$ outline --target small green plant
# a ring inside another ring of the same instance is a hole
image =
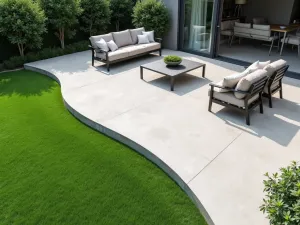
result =
[[[170,62],[181,62],[182,60],[182,58],[178,56],[171,55],[169,56],[164,57],[164,61],[165,63]]]
[[[292,164],[286,168],[281,168],[280,173],[276,173],[272,175],[266,174],[267,180],[264,180],[264,191],[266,195],[260,208],[263,213],[266,213],[271,225],[300,225],[300,165],[296,162],[292,162]]]
[[[137,27],[143,27],[148,31],[154,30],[155,32],[156,37],[162,37],[166,33],[169,28],[170,24],[169,23],[169,13],[167,8],[161,0],[144,0],[142,1],[138,0],[133,10],[133,24]]]

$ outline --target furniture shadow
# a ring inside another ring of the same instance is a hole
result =
[[[243,114],[233,109],[227,108],[223,108],[219,111],[215,113],[216,116],[223,120],[229,125],[248,133],[254,135],[258,137],[265,137],[283,146],[287,147],[300,130],[300,104],[283,99],[278,99],[274,98],[274,108],[269,108],[266,99],[264,99],[264,114],[260,114],[258,108],[251,112],[251,126],[247,126],[245,123],[245,118]]]
[[[107,69],[106,64],[99,62],[95,61],[95,66],[96,70],[104,74],[109,75],[115,75],[123,73],[137,68],[141,65],[153,62],[159,60],[160,60],[163,58],[156,54],[149,54],[143,56],[123,61],[113,64],[110,65],[110,70],[108,73]]]
[[[175,77],[175,81],[174,90],[172,93],[174,93],[180,96],[182,96],[198,89],[212,82],[211,80],[202,77],[202,71],[200,68],[200,72],[199,76],[196,76],[188,73]],[[167,76],[162,76],[162,77],[148,81],[144,81],[150,84],[170,92],[171,83],[171,77]],[[145,75],[144,73],[144,80],[146,76],[146,80],[147,78],[147,74]]]

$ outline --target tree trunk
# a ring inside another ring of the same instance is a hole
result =
[[[61,44],[61,48],[64,49],[65,48],[64,37],[64,28],[59,28],[59,39]]]
[[[116,21],[116,31],[119,31],[119,21]]]
[[[24,57],[24,53],[25,47],[24,49],[24,44],[18,44],[18,48],[19,50],[20,56]]]

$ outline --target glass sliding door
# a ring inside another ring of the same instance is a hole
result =
[[[214,40],[215,40],[214,36],[215,32],[214,27],[216,15],[215,11],[215,2],[220,0],[182,0],[181,7],[181,35],[180,33],[181,38],[180,47],[184,50],[208,54],[212,55]]]

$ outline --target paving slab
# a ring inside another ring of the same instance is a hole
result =
[[[284,78],[284,99],[274,98],[274,109],[269,109],[266,100],[265,105],[265,114],[261,114],[255,109],[251,114],[251,126],[246,126],[243,115],[231,109],[226,109],[221,106],[213,105],[213,113],[208,113],[208,90],[210,81],[218,81],[230,74],[242,71],[243,67],[178,51],[164,50],[162,55],[178,55],[190,60],[206,63],[206,79],[202,78],[202,69],[192,71],[176,79],[174,92],[170,92],[170,82],[169,78],[151,71],[144,70],[144,80],[139,79],[139,65],[163,59],[157,55],[148,56],[113,65],[110,74],[106,73],[105,66],[98,62],[95,67],[91,66],[91,53],[87,51],[32,63],[25,65],[27,69],[36,70],[56,78],[61,84],[62,94],[67,107],[75,116],[88,125],[128,145],[158,165],[175,180],[197,205],[208,221],[210,225],[268,225],[268,222],[259,210],[263,195],[262,188],[263,174],[268,171],[277,171],[279,167],[288,165],[290,161],[300,159],[300,133],[300,81],[289,78]]]

